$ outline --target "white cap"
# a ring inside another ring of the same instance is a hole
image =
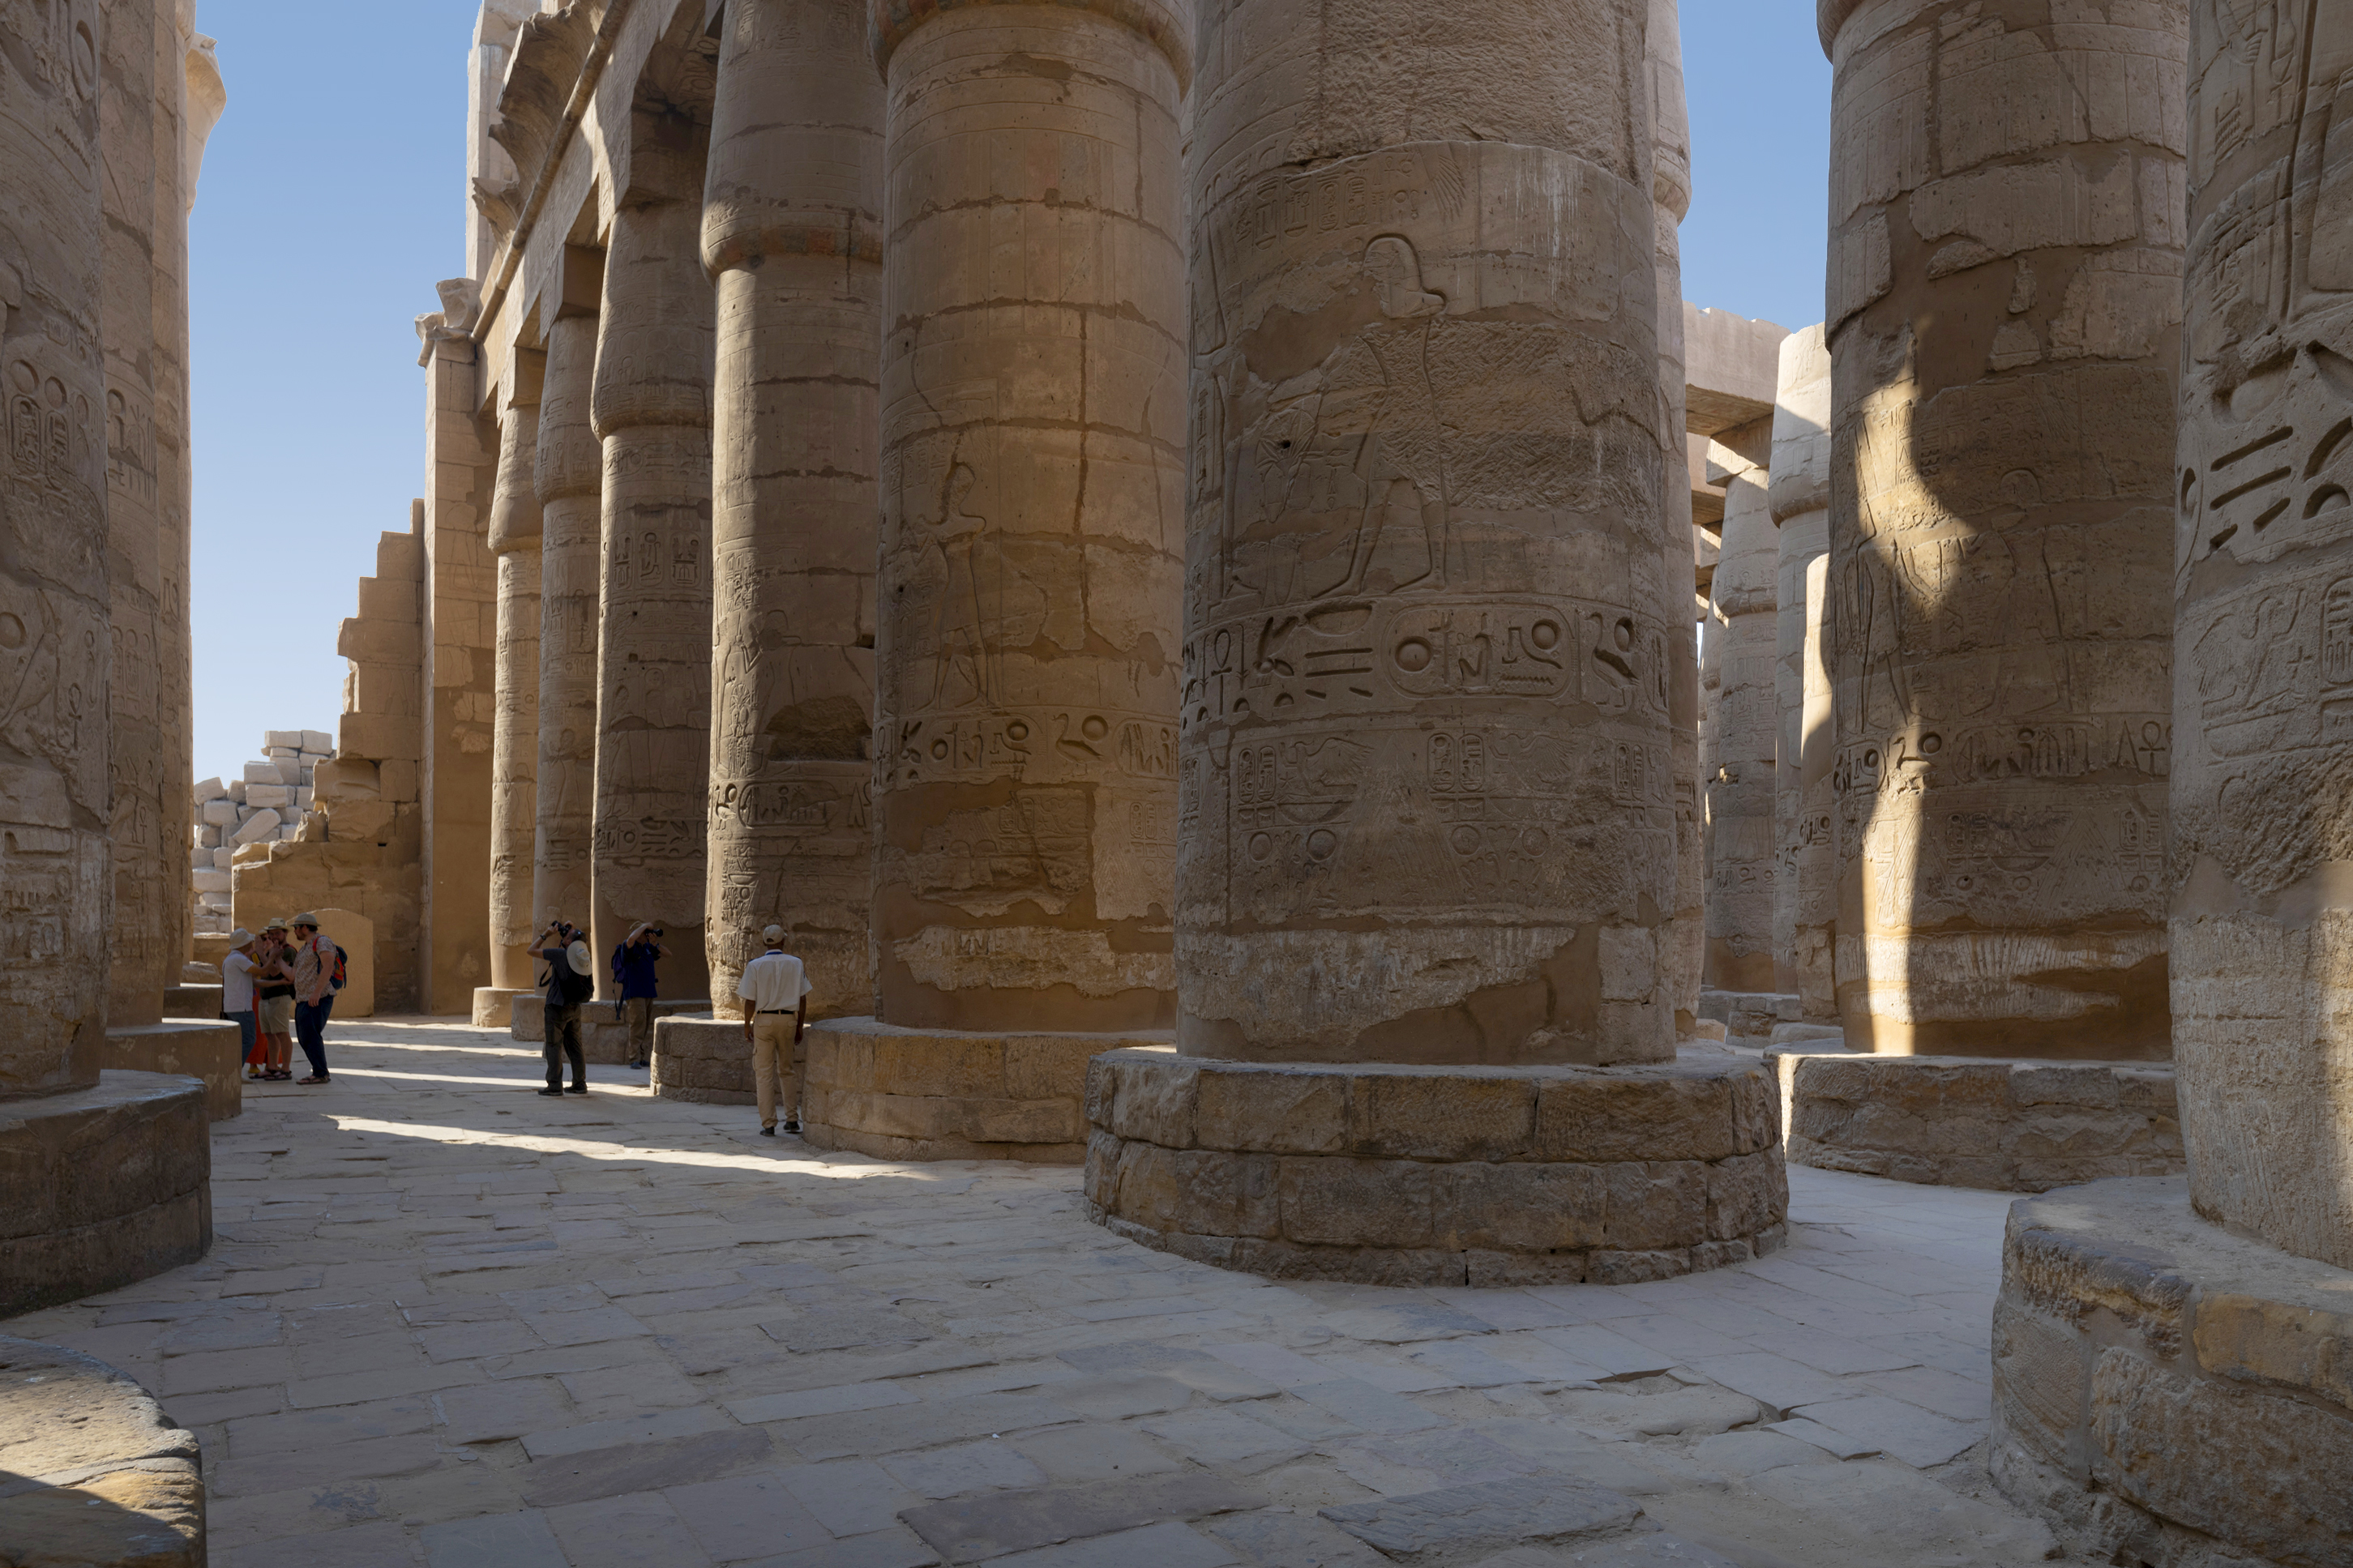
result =
[[[786,941],[786,933],[782,925],[771,924],[765,928],[762,933],[764,941],[770,945],[780,945]]]

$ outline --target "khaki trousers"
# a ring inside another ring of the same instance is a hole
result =
[[[754,1017],[751,1048],[760,1120],[764,1127],[776,1125],[779,1102],[786,1108],[786,1120],[798,1121],[800,1086],[805,1062],[805,1042],[795,1041],[796,1014],[762,1014]]]

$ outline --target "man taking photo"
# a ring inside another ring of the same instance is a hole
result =
[[[641,1069],[649,1066],[652,1043],[653,1003],[658,994],[657,963],[670,953],[659,940],[666,932],[662,927],[641,921],[612,954],[613,977],[618,989],[620,1015],[627,1026],[631,1067]]]

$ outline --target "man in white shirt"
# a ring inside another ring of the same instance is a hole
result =
[[[746,966],[737,991],[743,1006],[744,1037],[751,1047],[763,1136],[776,1136],[780,1075],[787,1079],[783,1090],[786,1132],[800,1132],[798,1095],[804,1063],[801,1042],[806,997],[812,990],[800,959],[783,952],[787,934],[781,926],[771,924],[762,932],[767,952]]]
[[[248,1079],[259,1079],[263,1075],[263,1054],[257,1051],[257,1020],[254,973],[256,966],[249,953],[256,939],[248,930],[239,927],[230,934],[230,949],[219,964],[223,982],[222,1017],[238,1023]]]

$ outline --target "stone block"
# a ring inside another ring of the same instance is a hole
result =
[[[185,978],[189,973],[218,974],[217,966],[191,963],[184,967],[184,978],[180,984],[166,990],[164,1001],[164,1016],[174,1018],[216,1019],[220,1017],[223,988],[216,979],[208,981]]]
[[[247,787],[246,797],[248,803],[259,804],[251,801],[251,790],[254,785],[277,786],[286,782],[282,776],[279,764],[273,759],[245,763],[242,772],[242,781]]]
[[[1708,1237],[1709,1171],[1702,1163],[1688,1161],[1624,1162],[1607,1165],[1606,1234],[1610,1248],[1630,1251],[1670,1249]]]
[[[1649,1159],[1720,1159],[1740,1151],[1743,1131],[1734,1119],[1731,1086],[1739,1075],[1683,1076],[1676,1073],[1634,1074],[1597,1073],[1545,1081],[1538,1099],[1533,1148],[1537,1158],[1555,1161],[1624,1162]]]
[[[265,807],[281,810],[290,806],[294,802],[295,789],[285,784],[248,783],[247,793],[247,804],[258,808]]]
[[[2089,1459],[2084,1445],[2089,1413],[2091,1342],[2077,1328],[2003,1300],[1996,1303],[1992,1338],[1993,1390],[1997,1416],[2010,1440],[2027,1443],[2042,1459],[2084,1482],[2089,1479]]]
[[[217,775],[197,782],[192,789],[193,801],[199,805],[208,801],[222,796],[224,788],[223,780]]]
[[[1433,1245],[1432,1166],[1411,1162],[1304,1156],[1280,1158],[1277,1177],[1282,1231],[1288,1239],[1308,1244],[1409,1248]]]
[[[387,753],[379,757],[378,765],[382,800],[397,804],[417,801],[419,785],[417,763],[414,757]]]
[[[1,1336],[0,1468],[14,1483],[0,1512],[5,1519],[5,1550],[11,1563],[151,1568],[201,1568],[206,1560],[205,1490],[199,1439],[167,1418],[154,1398],[128,1376],[79,1352]]]
[[[195,989],[211,991],[212,1021],[174,1016],[155,1025],[111,1026],[107,1032],[104,1067],[126,1072],[183,1076],[197,1079],[204,1085],[207,1118],[216,1122],[240,1115],[243,1043],[239,1027],[233,1022],[218,1020],[219,986]]]
[[[1609,1165],[1464,1161],[1433,1165],[1432,1223],[1435,1244],[1445,1248],[1539,1253],[1588,1249],[1606,1244]]]
[[[294,752],[301,750],[303,731],[265,731],[264,745],[266,750]]]
[[[305,730],[301,732],[301,746],[306,753],[324,754],[332,752],[333,749],[333,739],[328,732],[315,730]]]
[[[229,781],[224,787],[227,797],[236,803],[242,804],[246,786],[242,777]]]
[[[1350,1080],[1349,1151],[1364,1158],[1482,1162],[1524,1155],[1533,1143],[1537,1087],[1525,1077],[1464,1071],[1451,1073],[1365,1071]]]
[[[191,879],[192,890],[200,893],[228,893],[231,889],[231,871],[209,866],[192,868]]]
[[[1140,1059],[1124,1053],[1090,1064],[1090,1078],[1099,1071],[1109,1075],[1111,1106],[1106,1126],[1122,1138],[1135,1139],[1171,1148],[1193,1147],[1198,1132],[1198,1082],[1203,1064],[1184,1058],[1153,1057]]]
[[[674,1016],[656,1020],[650,1085],[657,1098],[707,1103],[746,1105],[755,1102],[755,1087],[747,1047],[742,1037],[740,1020]]]
[[[1778,1223],[1788,1210],[1787,1171],[1780,1158],[1771,1152],[1731,1156],[1705,1167],[1708,1236],[1717,1241],[1746,1239]]]
[[[201,810],[202,822],[214,828],[233,827],[237,822],[237,814],[236,802],[224,798],[206,802]]]
[[[105,1070],[94,1088],[29,1100],[0,1102],[0,1184],[13,1198],[0,1212],[0,1317],[135,1282],[199,1258],[210,1244],[209,1126],[203,1083],[192,1078]]]
[[[219,847],[223,838],[219,826],[207,823],[195,828],[194,843],[198,847],[208,849]]]
[[[274,809],[263,808],[254,812],[230,837],[235,845],[242,846],[274,837],[283,823],[280,814]]]
[[[1350,1146],[1350,1080],[1329,1073],[1223,1072],[1213,1064],[1196,1074],[1189,1128],[1175,1134],[1205,1148],[1278,1153],[1336,1153]],[[1116,1124],[1123,1135],[1166,1142],[1171,1139],[1156,1135],[1149,1117],[1126,1115]],[[1150,1091],[1139,1085],[1139,1099]]]

